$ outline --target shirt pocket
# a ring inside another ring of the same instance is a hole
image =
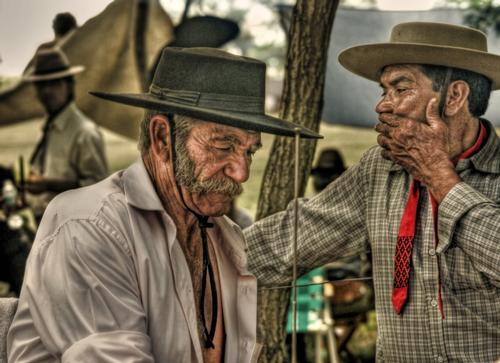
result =
[[[463,252],[459,247],[453,246],[441,255],[441,262],[443,289],[444,295],[443,299],[445,305],[448,304],[452,310],[462,318],[457,320],[468,321],[468,327],[472,329],[490,329],[488,334],[496,334],[500,333],[498,328],[500,323],[500,290],[482,273],[476,268],[468,255]],[[471,328],[477,323],[477,328]]]
[[[443,281],[444,285],[456,294],[469,293],[476,291],[486,293],[495,293],[497,289],[489,280],[489,279],[476,268],[467,254],[460,248],[456,246],[451,246],[442,256]]]

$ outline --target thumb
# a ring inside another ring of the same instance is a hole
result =
[[[428,124],[431,125],[435,124],[437,122],[441,121],[441,118],[439,114],[437,98],[432,98],[427,105],[426,110],[426,119]]]

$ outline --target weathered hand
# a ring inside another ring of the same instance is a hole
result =
[[[426,108],[426,121],[407,118],[392,114],[382,114],[378,117],[380,122],[376,125],[375,130],[380,133],[377,140],[379,144],[383,149],[382,154],[384,158],[389,159],[403,166],[413,177],[429,187],[439,202],[449,190],[447,180],[452,180],[454,185],[459,179],[455,172],[454,166],[451,160],[451,147],[448,126],[439,116],[437,99],[430,100]],[[436,194],[444,194],[441,199]]]

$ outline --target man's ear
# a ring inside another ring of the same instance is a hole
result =
[[[172,155],[171,144],[171,131],[169,122],[166,116],[159,114],[157,114],[151,117],[149,125],[149,134],[151,142],[151,150],[154,156],[159,158],[165,162],[170,160]]]
[[[457,114],[464,106],[468,112],[468,96],[470,92],[470,87],[466,82],[461,80],[456,80],[458,81],[451,82],[448,88],[447,97],[445,108],[445,116],[453,116]]]

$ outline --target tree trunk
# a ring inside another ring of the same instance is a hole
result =
[[[287,62],[283,93],[280,108],[280,116],[285,119],[314,130],[319,129],[323,104],[323,92],[329,42],[334,17],[340,0],[297,0],[292,17],[287,55]],[[294,138],[276,137],[274,141],[263,179],[256,218],[259,219],[284,209],[293,197]],[[258,333],[259,341],[265,344],[260,360],[261,363],[271,363],[283,362],[288,356],[285,345],[287,312],[290,298],[290,290],[259,290],[258,325]],[[300,195],[304,194],[316,145],[314,140],[301,140],[300,171]]]

